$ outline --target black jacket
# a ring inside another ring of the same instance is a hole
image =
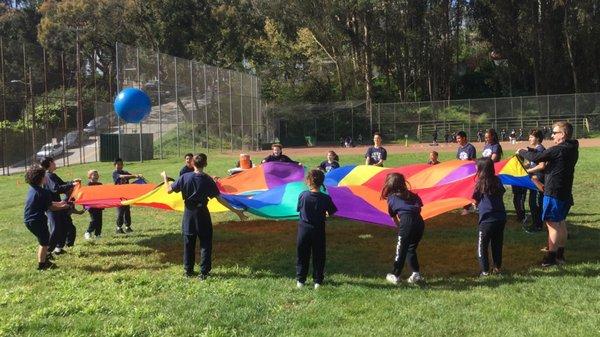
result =
[[[527,151],[523,150],[519,152],[519,155],[529,160],[537,163],[542,162],[546,162],[546,166],[544,170],[545,178],[545,188],[544,195],[554,197],[560,200],[569,202],[573,205],[572,190],[575,166],[578,160],[578,150],[579,144],[577,140],[567,140],[562,143],[549,148],[540,153],[530,149]]]

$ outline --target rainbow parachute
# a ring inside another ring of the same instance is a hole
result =
[[[330,195],[338,209],[336,216],[387,226],[395,226],[387,213],[387,203],[379,197],[386,176],[393,172],[401,173],[406,177],[412,191],[418,194],[424,202],[422,213],[423,218],[427,219],[451,210],[470,204],[475,181],[475,162],[454,160],[432,166],[419,164],[393,168],[384,168],[360,165],[356,166],[346,166],[330,171],[326,176],[324,192]],[[261,217],[276,219],[295,219],[299,216],[296,207],[299,194],[308,188],[304,183],[305,167],[289,163],[266,163],[260,166],[218,181],[217,184],[224,198],[234,206]],[[162,185],[147,184],[143,185],[121,185],[78,186],[72,195],[76,203],[89,207],[113,207],[123,205],[146,206],[170,210],[183,211],[183,201],[180,193],[168,194]],[[536,189],[517,156],[495,164],[496,172],[504,184]],[[227,209],[213,199],[208,204],[210,212],[221,212]]]

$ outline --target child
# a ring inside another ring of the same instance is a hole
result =
[[[408,258],[409,265],[413,272],[406,282],[415,283],[423,281],[420,271],[416,250],[424,232],[424,221],[420,214],[423,205],[422,201],[418,195],[409,191],[405,178],[402,174],[396,173],[390,173],[386,178],[381,196],[383,199],[387,199],[389,215],[392,217],[399,230],[393,273],[387,275],[386,280],[393,284],[398,284],[405,261]]]
[[[65,253],[64,247],[66,242],[74,243],[74,239],[72,236],[74,232],[74,227],[67,209],[62,209],[58,211],[51,210],[47,213],[50,230],[49,251],[57,255]],[[42,168],[47,169],[44,188],[51,192],[52,201],[57,202],[62,201],[61,195],[69,195],[75,183],[82,181],[78,178],[68,182],[63,181],[55,172],[57,168],[53,157],[45,157],[41,163]]]
[[[324,172],[327,173],[333,169],[339,168],[340,167],[339,162],[339,156],[333,151],[329,151],[327,155],[327,160],[322,162],[319,166],[319,169]]]
[[[196,239],[199,238],[201,249],[201,267],[199,279],[204,280],[208,277],[211,270],[212,241],[213,231],[211,217],[207,206],[209,198],[216,198],[219,202],[237,215],[242,221],[247,218],[242,212],[231,207],[227,201],[221,198],[219,189],[213,179],[202,170],[207,166],[207,156],[201,153],[193,157],[193,161],[195,169],[193,173],[188,173],[181,176],[172,185],[168,183],[168,178],[164,170],[161,174],[168,193],[177,192],[181,192],[185,207],[182,222],[182,230],[184,238],[184,268],[186,277],[192,277],[194,272]]]
[[[84,235],[85,239],[89,241],[92,237],[93,233],[98,240],[101,236],[102,226],[102,215],[103,209],[99,208],[89,208],[88,211],[90,215],[90,221],[89,226],[87,230]],[[103,185],[99,181],[99,174],[97,170],[89,170],[88,173],[88,186]]]
[[[437,151],[431,151],[429,154],[429,160],[427,164],[430,165],[435,165],[440,164],[438,157],[439,155]]]
[[[282,153],[283,149],[282,151],[283,146],[280,144],[273,144],[272,147],[272,154],[264,158],[261,163],[274,162],[286,162],[301,165],[301,163],[294,161],[287,156]]]
[[[126,232],[132,232],[131,223],[131,219],[130,206],[121,206],[117,207],[116,232],[118,234],[123,234]],[[115,169],[112,174],[115,185],[125,184],[129,184],[129,179],[137,178],[141,178],[143,176],[140,174],[132,174],[128,172],[123,170],[124,164],[122,158],[116,158],[114,162]],[[126,227],[124,232],[122,228],[124,223]]]
[[[492,257],[494,265],[493,271],[499,274],[501,270],[502,260],[503,234],[506,221],[506,213],[503,201],[503,196],[505,190],[499,178],[495,175],[494,164],[490,157],[485,158],[481,158],[477,160],[477,171],[476,175],[477,179],[474,192],[472,198],[475,200],[474,205],[478,207],[479,211],[478,233],[478,246],[477,251],[480,267],[480,276],[489,276],[488,247],[491,243]]]
[[[181,168],[179,172],[179,176],[180,176],[186,173],[192,172],[194,171],[193,160],[194,155],[191,153],[187,153],[184,158],[185,158],[185,165]]]
[[[376,166],[383,167],[384,161],[387,160],[387,153],[386,149],[382,145],[382,138],[379,132],[375,132],[373,140],[374,146],[369,147],[365,155],[365,165],[371,165]]]
[[[46,170],[38,166],[32,166],[27,171],[25,175],[25,180],[30,186],[25,202],[24,213],[24,222],[29,231],[37,238],[39,245],[37,254],[38,260],[38,270],[43,270],[57,267],[51,262],[47,260],[52,257],[48,253],[48,249],[50,238],[50,234],[48,228],[48,219],[45,212],[49,210],[54,211],[60,211],[69,207],[64,201],[56,202],[52,200],[53,197],[51,192],[41,187],[46,184]]]
[[[337,210],[330,196],[320,192],[324,182],[324,172],[314,169],[309,171],[304,182],[309,186],[309,191],[302,192],[299,196],[297,210],[299,213],[299,219],[297,239],[297,261],[296,265],[297,279],[297,287],[301,289],[304,285],[307,277],[311,252],[313,256],[313,274],[314,288],[318,289],[324,281],[324,271],[326,255],[326,249],[325,226],[326,215],[332,216]]]

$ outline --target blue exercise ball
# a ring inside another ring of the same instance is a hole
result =
[[[114,109],[116,113],[120,118],[129,123],[138,123],[149,115],[151,108],[151,101],[148,95],[143,91],[137,88],[124,88],[116,97],[114,103]]]

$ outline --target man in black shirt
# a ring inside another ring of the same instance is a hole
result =
[[[546,162],[544,171],[545,177],[544,193],[542,217],[548,228],[548,250],[541,266],[549,266],[564,262],[564,251],[567,238],[567,230],[565,219],[573,203],[572,189],[574,176],[574,171],[578,158],[578,141],[571,139],[573,131],[572,125],[567,122],[561,121],[554,124],[552,130],[552,137],[556,145],[541,152],[537,152],[530,148],[517,150],[517,154],[532,162]]]

